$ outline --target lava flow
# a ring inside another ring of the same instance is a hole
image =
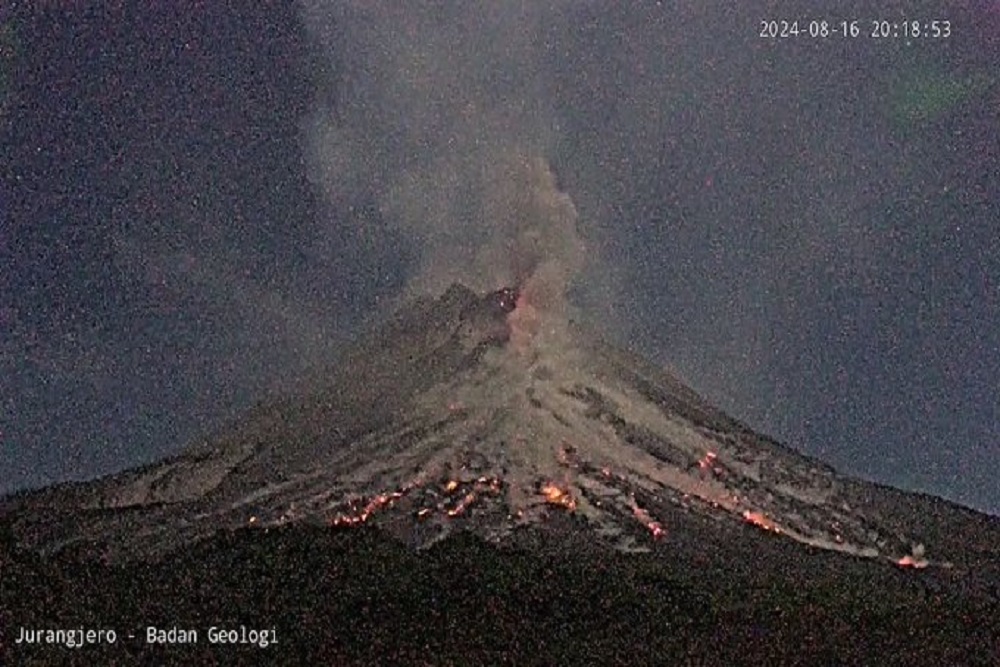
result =
[[[743,513],[743,517],[747,522],[769,531],[777,533],[782,533],[781,528],[764,514],[758,511],[745,510]]]
[[[634,516],[649,530],[654,539],[660,539],[667,533],[661,523],[652,518],[648,511],[638,505],[634,497],[630,497],[629,504]]]
[[[567,491],[550,482],[543,485],[540,490],[542,495],[545,497],[546,503],[563,507],[571,511],[576,510],[576,503],[571,494]]]
[[[330,525],[337,527],[346,527],[359,525],[367,521],[377,511],[391,506],[397,500],[404,495],[404,491],[395,491],[390,493],[383,493],[375,496],[362,508],[356,509],[361,500],[353,500],[347,505],[354,511],[339,515],[330,521]]]

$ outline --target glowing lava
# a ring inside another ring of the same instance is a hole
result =
[[[703,458],[698,461],[698,464],[701,469],[711,472],[714,468],[714,463],[718,456],[713,452],[709,451]]]
[[[470,492],[464,496],[460,502],[455,506],[447,511],[448,517],[455,517],[464,513],[475,501],[477,497],[475,493]]]
[[[565,490],[550,482],[543,485],[540,490],[542,495],[546,498],[546,503],[561,506],[571,511],[576,510],[576,503],[572,496]]]
[[[906,555],[898,560],[896,564],[901,567],[907,568],[922,569],[928,567],[928,562],[920,557],[914,557],[910,555]]]
[[[339,515],[329,522],[334,527],[349,526],[355,526],[364,523],[376,512],[380,510],[391,506],[393,503],[404,495],[404,491],[395,491],[391,493],[385,493],[379,494],[370,499],[369,502],[359,509],[357,507],[360,503],[360,499],[351,501],[348,506],[352,511],[348,513]]]
[[[745,510],[743,513],[743,517],[747,522],[769,531],[777,533],[782,533],[781,529],[776,523],[761,512],[757,511]]]
[[[659,539],[666,535],[666,531],[662,524],[651,517],[648,511],[638,505],[634,497],[630,497],[629,504],[634,516],[649,530],[654,539]]]

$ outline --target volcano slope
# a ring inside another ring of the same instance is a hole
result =
[[[483,295],[456,284],[439,297],[415,301],[345,354],[322,385],[253,410],[229,428],[160,463],[91,482],[16,494],[3,502],[3,650],[24,664],[170,663],[525,664],[570,660],[585,664],[998,664],[1000,655],[1000,521],[936,499],[849,479],[726,416],[673,377],[589,335],[565,317],[548,317],[534,306],[528,290],[507,288]],[[81,647],[15,643],[21,628],[113,628],[119,641]],[[209,627],[273,628],[276,643],[221,645],[208,641]],[[147,627],[197,629],[199,641],[172,645],[147,642]]]

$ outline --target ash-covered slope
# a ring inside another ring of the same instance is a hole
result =
[[[439,297],[417,299],[347,352],[321,385],[257,409],[226,430],[167,461],[93,482],[33,492],[5,502],[9,525],[18,545],[49,552],[68,547],[114,558],[160,556],[226,529],[317,523],[338,527],[377,526],[415,548],[430,545],[461,529],[496,543],[550,546],[569,543],[585,549],[657,550],[696,557],[707,550],[731,554],[734,560],[752,560],[755,547],[773,540],[916,567],[953,564],[963,572],[995,566],[1000,534],[996,521],[945,503],[842,478],[823,464],[797,454],[726,416],[671,376],[601,341],[573,324],[565,293],[586,262],[574,204],[558,187],[546,161],[511,149],[497,154],[495,180],[481,206],[490,224],[476,236],[483,244],[462,272],[482,288],[477,291],[455,283]],[[449,243],[424,259],[416,282],[426,287],[440,282],[458,259]]]
[[[504,289],[481,296],[457,284],[439,298],[416,301],[346,355],[323,387],[256,410],[233,428],[161,463],[93,482],[26,494],[8,503],[17,543],[44,552],[69,547],[114,557],[159,557],[223,529],[315,522],[342,527],[375,525],[415,547],[427,546],[458,530],[469,530],[493,542],[541,545],[566,542],[620,550],[742,548],[760,539],[786,539],[819,548],[919,567],[956,563],[969,567],[997,541],[997,522],[933,499],[909,495],[838,476],[833,469],[788,449],[729,418],[671,376],[578,330],[564,318],[548,318],[536,311],[527,292]],[[965,540],[948,542],[949,526]]]

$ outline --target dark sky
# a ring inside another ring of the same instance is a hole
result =
[[[193,3],[183,9],[23,10],[0,15],[0,399],[0,491],[96,476],[165,456],[325,364],[365,318],[415,284],[434,285],[441,254],[468,245],[493,228],[469,213],[496,203],[495,156],[512,149],[546,157],[575,203],[592,260],[573,293],[584,317],[682,376],[733,415],[846,472],[1000,513],[1000,136],[1000,13],[986,0],[914,9],[907,19],[950,19],[948,39],[871,39],[869,18],[903,16],[840,5],[821,14],[861,19],[858,39],[761,39],[759,21],[775,12],[745,3],[540,3],[534,5],[445,3],[420,11],[371,2],[307,3],[284,9]]]

